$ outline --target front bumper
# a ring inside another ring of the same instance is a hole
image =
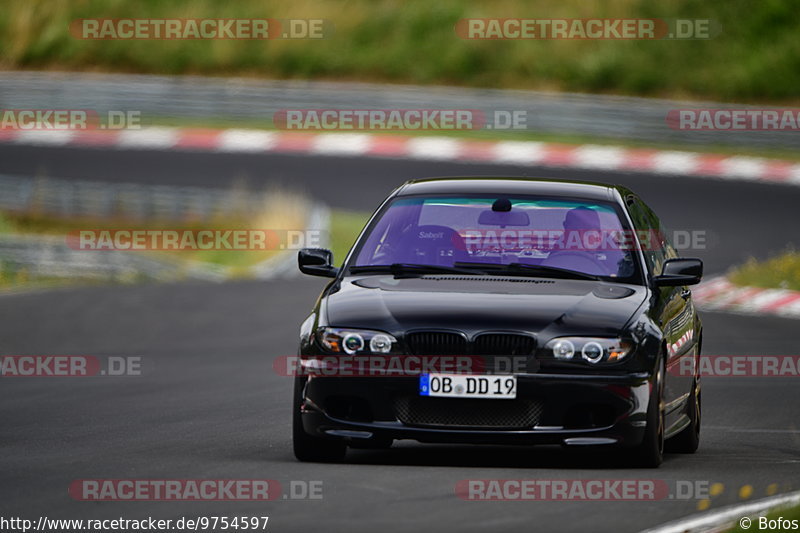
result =
[[[517,400],[469,400],[491,408],[504,409],[503,402],[523,401],[536,404],[536,415],[528,426],[486,427],[485,417],[474,424],[420,423],[408,420],[407,412],[400,416],[397,402],[415,398],[414,402],[437,401],[439,407],[452,399],[420,399],[418,395],[419,377],[310,377],[305,384],[301,406],[303,427],[306,432],[319,437],[342,438],[353,441],[372,441],[390,439],[410,439],[422,442],[454,443],[591,445],[610,444],[634,446],[640,443],[644,434],[650,391],[650,374],[618,375],[546,374],[517,374]]]

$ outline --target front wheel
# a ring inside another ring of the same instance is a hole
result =
[[[293,429],[293,448],[295,456],[298,460],[305,462],[335,462],[342,461],[346,454],[346,445],[344,441],[340,440],[321,438],[310,435],[303,429],[301,410],[305,380],[297,377],[294,384],[293,405],[293,417],[292,421]]]
[[[656,468],[663,462],[664,444],[665,408],[663,397],[664,385],[664,364],[660,364],[653,384],[647,414],[647,423],[642,443],[634,451],[634,459],[637,466],[648,468]]]
[[[695,381],[693,385],[687,405],[687,415],[690,420],[690,424],[677,435],[667,441],[667,445],[670,452],[683,453],[688,454],[695,453],[699,446],[700,434],[701,410],[701,397],[699,384]]]

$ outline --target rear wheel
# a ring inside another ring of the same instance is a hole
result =
[[[648,468],[656,468],[663,462],[664,445],[665,407],[663,398],[664,382],[664,364],[660,364],[653,384],[647,414],[647,423],[642,443],[634,451],[634,461],[637,466]]]
[[[302,423],[301,407],[303,399],[303,391],[305,380],[297,377],[294,384],[293,405],[293,448],[295,456],[298,460],[306,462],[335,462],[342,461],[346,454],[346,445],[343,440],[339,440],[316,437],[305,432]]]
[[[695,453],[699,446],[700,434],[701,410],[701,397],[699,384],[695,381],[693,385],[687,405],[687,415],[690,420],[690,424],[677,435],[667,441],[668,450],[672,452],[681,453]]]

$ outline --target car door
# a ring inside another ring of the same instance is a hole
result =
[[[692,375],[682,376],[679,371],[680,358],[693,355],[693,344],[692,340],[695,320],[690,290],[685,285],[674,287],[653,287],[655,302],[653,319],[657,322],[665,338],[666,350],[665,400],[667,417],[667,428],[681,415],[680,409],[684,404],[691,389]],[[628,199],[629,210],[642,246],[649,277],[661,275],[665,260],[679,257],[669,240],[666,231],[653,211],[636,196]]]
[[[676,398],[679,404],[674,407],[680,407],[690,394],[693,382],[694,371],[696,366],[698,339],[695,331],[697,322],[696,309],[693,304],[691,289],[687,286],[672,287],[671,293],[677,303],[675,316],[670,319],[670,330],[668,351],[671,352],[669,363],[672,369],[670,377],[676,389]],[[665,259],[672,259],[680,257],[672,244],[667,231],[661,226],[661,232],[664,236],[663,243],[665,251]],[[684,364],[687,358],[692,362],[691,366]]]

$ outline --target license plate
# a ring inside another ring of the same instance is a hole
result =
[[[421,374],[419,392],[421,396],[465,398],[498,399],[514,399],[516,395],[516,376],[445,374]]]

